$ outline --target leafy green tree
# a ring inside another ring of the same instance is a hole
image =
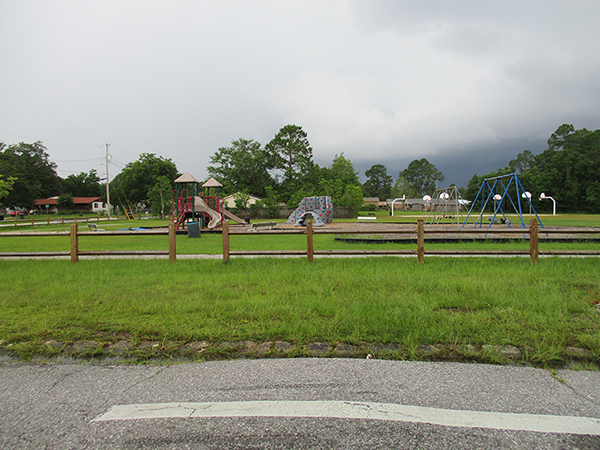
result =
[[[280,129],[275,136],[265,147],[272,157],[273,168],[282,172],[281,181],[279,184],[279,191],[280,195],[284,201],[288,201],[294,192],[306,185],[315,169],[315,165],[313,159],[312,149],[308,140],[307,134],[300,126],[294,125],[286,125]]]
[[[0,175],[0,200],[8,196],[16,180],[16,178],[9,176],[5,181],[3,175]]]
[[[238,211],[247,209],[249,204],[250,199],[250,195],[246,192],[243,191],[236,193],[234,199],[235,209]]]
[[[74,200],[73,196],[69,193],[64,193],[60,195],[59,194],[57,201],[59,206],[64,210],[72,210],[74,207]]]
[[[419,160],[414,160],[409,164],[407,168],[399,173],[399,176],[405,178],[418,196],[422,196],[426,194],[430,194],[434,192],[436,188],[436,181],[444,181],[444,174],[436,168],[434,164],[430,163],[425,157]]]
[[[267,187],[275,185],[275,181],[269,172],[273,167],[273,157],[269,152],[262,148],[260,143],[253,140],[240,139],[232,142],[231,147],[220,147],[210,159],[211,166],[207,168],[210,175],[216,178],[223,184],[225,194],[232,194],[238,191],[245,191],[261,197],[265,197]]]
[[[23,143],[7,146],[0,141],[0,174],[6,177],[14,177],[13,189],[1,200],[3,206],[14,206],[31,208],[35,204],[35,200],[39,198],[47,198],[61,194],[62,181],[56,172],[56,164],[50,161],[46,147],[38,140],[32,144]]]
[[[509,166],[510,170],[514,173],[518,173],[519,174],[524,173],[531,169],[534,163],[535,158],[532,152],[528,150],[524,150],[523,152],[518,154],[516,159],[510,161]]]
[[[358,177],[358,173],[354,168],[350,160],[344,157],[343,153],[334,157],[332,164],[329,167],[320,169],[321,182],[320,180],[320,192],[332,197],[334,206],[344,206],[353,211],[357,211],[361,207],[364,202],[361,183]],[[360,203],[357,207],[357,202]]]
[[[417,194],[415,190],[406,178],[401,176],[396,181],[391,191],[391,198],[401,198],[403,195],[407,198],[416,198]]]
[[[148,199],[150,202],[150,212],[154,215],[160,215],[161,219],[164,219],[165,213],[165,207],[170,207],[171,193],[174,188],[174,182],[166,176],[162,175],[157,178],[155,184],[151,186],[148,192]]]
[[[127,164],[123,170],[114,179],[110,185],[111,192],[116,193],[116,199],[111,194],[111,201],[124,207],[126,203],[136,205],[142,203],[147,204],[151,203],[149,195],[150,191],[159,181],[160,177],[165,177],[172,183],[178,175],[178,171],[176,165],[169,159],[164,158],[151,153],[143,153],[137,161]]]
[[[342,198],[341,205],[346,207],[356,215],[360,209],[364,204],[364,199],[362,190],[361,186],[357,185],[346,185]]]
[[[523,184],[529,190],[538,194],[543,192],[552,196],[556,201],[562,211],[569,212],[600,212],[600,205],[596,200],[596,184],[600,178],[600,130],[590,131],[586,129],[576,130],[573,125],[563,124],[552,134],[548,141],[548,149],[535,157],[531,168],[520,177]],[[534,196],[534,207],[550,210],[551,206],[548,202],[538,203],[537,196]]]
[[[70,175],[64,180],[63,187],[63,192],[72,194],[75,197],[101,197],[103,194],[104,188],[100,181],[100,179],[95,169],[91,169],[89,173],[82,172],[77,175]]]
[[[386,167],[382,164],[377,164],[365,171],[365,175],[369,178],[367,180],[363,185],[363,191],[366,197],[378,197],[382,202],[391,196],[392,182],[392,177],[388,175]]]

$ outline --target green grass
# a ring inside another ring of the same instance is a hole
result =
[[[284,340],[299,343],[314,341],[356,343],[365,342],[400,344],[409,356],[421,345],[513,345],[527,352],[529,361],[537,362],[560,360],[563,348],[573,346],[589,350],[596,361],[600,361],[600,327],[597,306],[600,301],[600,262],[596,259],[546,259],[532,266],[527,259],[455,259],[431,258],[421,265],[414,260],[391,258],[317,260],[260,258],[251,260],[235,259],[228,264],[212,260],[189,260],[172,263],[162,260],[93,260],[72,264],[66,261],[0,261],[0,282],[4,288],[0,303],[0,339],[5,343],[27,343],[39,348],[48,340],[70,342],[81,340],[112,342],[122,339],[138,342],[148,340],[188,342],[206,340],[215,342],[245,340],[263,341]]]

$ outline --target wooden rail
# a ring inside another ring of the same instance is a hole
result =
[[[20,226],[30,226],[34,227],[47,225],[46,226],[59,224],[63,225],[70,222],[77,223],[90,223],[109,222],[114,219],[107,218],[107,216],[93,215],[67,217],[50,214],[34,215],[33,214],[21,219],[16,216],[11,216],[5,217],[4,221],[0,221],[0,225],[4,225],[3,229],[13,225],[16,229]],[[122,215],[120,218],[118,214],[114,218],[118,221],[122,219]],[[136,219],[141,220],[142,216],[139,212]],[[12,221],[12,225],[8,224]]]
[[[448,230],[438,227],[425,227],[422,219],[419,219],[413,232],[417,238],[417,249],[321,250],[315,250],[313,240],[314,234],[374,234],[374,231],[367,231],[326,229],[313,230],[312,222],[308,221],[305,229],[274,230],[267,230],[260,233],[261,235],[270,234],[307,234],[307,250],[267,250],[239,251],[231,250],[229,239],[230,235],[248,235],[248,233],[230,230],[228,222],[224,221],[223,232],[223,261],[228,262],[231,256],[289,256],[306,255],[309,262],[313,260],[315,255],[373,255],[415,255],[419,263],[424,263],[425,255],[450,256],[508,256],[529,255],[530,259],[533,264],[537,263],[540,255],[600,256],[600,250],[551,250],[539,251],[538,234],[600,234],[600,230],[563,229],[557,230],[539,229],[537,219],[532,219],[528,228],[485,229],[481,228]],[[530,246],[529,250],[463,250],[425,249],[425,234],[495,234],[524,235],[529,237]],[[385,230],[384,234],[412,234],[409,230]]]
[[[137,230],[131,231],[127,230],[109,231],[78,231],[78,223],[70,223],[70,230],[65,232],[27,232],[15,234],[3,235],[4,237],[11,236],[19,237],[26,236],[70,236],[70,250],[63,252],[11,252],[2,254],[3,257],[41,257],[64,256],[70,256],[71,262],[78,262],[80,256],[86,255],[103,256],[119,255],[120,256],[142,256],[147,255],[151,256],[164,255],[168,255],[171,261],[176,261],[176,240],[175,223],[169,222],[168,231],[158,230]],[[79,250],[79,236],[125,236],[128,235],[168,235],[169,247],[168,251],[154,250],[150,250],[92,251],[83,251]]]
[[[314,245],[314,234],[374,234],[374,231],[367,231],[326,228],[314,230],[312,222],[308,221],[306,227],[280,230],[265,230],[258,233],[230,229],[229,222],[224,220],[222,233],[223,245],[223,261],[228,262],[231,256],[306,256],[309,261],[313,261],[315,255],[321,256],[382,255],[403,255],[416,256],[419,263],[424,263],[425,255],[434,256],[529,256],[532,263],[537,263],[540,255],[589,256],[600,256],[600,250],[539,250],[538,234],[575,234],[596,235],[600,234],[600,229],[538,229],[537,219],[532,219],[529,228],[484,229],[480,228],[450,230],[434,226],[425,227],[421,218],[413,230],[399,229],[385,230],[384,234],[415,234],[417,238],[417,246],[413,249],[397,249],[315,250]],[[175,223],[170,220],[168,231],[141,230],[95,231],[78,231],[78,223],[71,223],[69,231],[55,232],[26,232],[15,234],[5,234],[0,236],[70,236],[70,250],[59,252],[17,252],[1,253],[2,257],[37,257],[70,256],[72,262],[77,262],[80,256],[115,256],[168,255],[171,261],[177,261]],[[501,234],[529,236],[530,250],[511,250],[495,249],[489,250],[425,249],[425,235],[464,234]],[[132,251],[79,251],[79,236],[130,236],[132,235],[168,235],[169,251],[152,250]],[[230,235],[255,236],[259,235],[306,235],[307,242],[306,250],[252,250],[236,251],[230,249]]]

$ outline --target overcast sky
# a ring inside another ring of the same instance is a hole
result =
[[[94,168],[104,177],[105,142],[114,161],[109,167],[111,179],[126,163],[137,160],[141,152],[154,153],[173,160],[181,173],[188,171],[202,181],[211,155],[238,138],[253,139],[265,145],[284,124],[298,124],[307,132],[316,162],[325,167],[342,151],[364,178],[364,171],[374,164],[385,164],[394,180],[412,159],[426,158],[445,174],[444,185],[465,186],[474,173],[484,174],[505,165],[525,148],[539,154],[552,132],[563,123],[593,130],[600,128],[600,4],[597,0],[541,1],[312,0],[126,1],[54,1],[0,0],[0,140],[6,143],[43,141],[62,177]]]

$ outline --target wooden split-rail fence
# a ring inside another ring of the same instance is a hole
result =
[[[551,250],[539,251],[539,245],[538,234],[578,234],[595,235],[600,234],[600,230],[565,229],[557,230],[539,229],[537,220],[532,218],[529,228],[504,228],[500,229],[488,228],[458,229],[451,230],[434,226],[425,227],[422,219],[419,219],[414,232],[417,238],[417,249],[376,249],[336,250],[315,250],[313,240],[314,234],[349,234],[353,235],[362,234],[376,234],[372,231],[348,230],[321,228],[317,230],[313,229],[312,222],[307,222],[306,228],[279,230],[272,230],[262,231],[260,235],[271,234],[306,234],[307,240],[307,250],[231,250],[229,236],[234,235],[249,234],[240,230],[230,229],[228,222],[224,222],[223,231],[223,260],[227,262],[231,256],[277,256],[306,255],[309,261],[313,261],[315,255],[324,256],[330,256],[337,255],[341,256],[358,255],[368,256],[385,255],[415,255],[420,263],[424,263],[425,255],[450,256],[510,256],[529,255],[532,263],[537,263],[540,255],[596,256],[600,256],[600,250]],[[530,244],[530,250],[509,250],[503,249],[491,250],[431,249],[425,250],[425,234],[430,235],[457,235],[484,234],[521,235],[528,236]],[[407,229],[385,230],[384,234],[407,234]]]
[[[417,247],[412,249],[377,249],[315,250],[313,236],[319,234],[349,234],[353,235],[368,234],[373,235],[374,231],[325,228],[314,229],[310,220],[305,227],[275,230],[264,230],[257,233],[250,233],[239,228],[230,228],[228,221],[224,221],[222,233],[223,245],[223,261],[228,262],[231,256],[306,256],[309,261],[313,261],[314,256],[344,256],[357,255],[368,256],[397,255],[416,256],[418,262],[423,263],[426,255],[435,256],[528,256],[533,264],[537,263],[540,255],[569,256],[600,256],[600,250],[539,250],[538,234],[600,235],[600,229],[539,229],[537,219],[532,219],[528,228],[496,228],[450,229],[433,226],[426,227],[421,219],[412,233],[416,234]],[[168,256],[171,261],[177,261],[175,223],[170,221],[168,230],[79,231],[77,223],[71,223],[69,232],[28,232],[16,234],[0,234],[0,238],[7,238],[11,236],[70,236],[70,251],[58,252],[16,252],[0,253],[0,257],[41,257],[70,256],[71,262],[77,262],[80,256]],[[529,250],[483,249],[425,249],[425,235],[462,235],[482,234],[489,235],[500,234],[504,235],[527,236],[530,244]],[[159,250],[85,251],[79,250],[79,236],[117,236],[119,235],[146,235],[151,236],[164,235],[168,236],[169,246],[168,251]],[[232,250],[230,246],[230,235],[254,236],[259,235],[283,235],[306,235],[306,250]],[[385,230],[385,234],[411,234],[405,229]]]

